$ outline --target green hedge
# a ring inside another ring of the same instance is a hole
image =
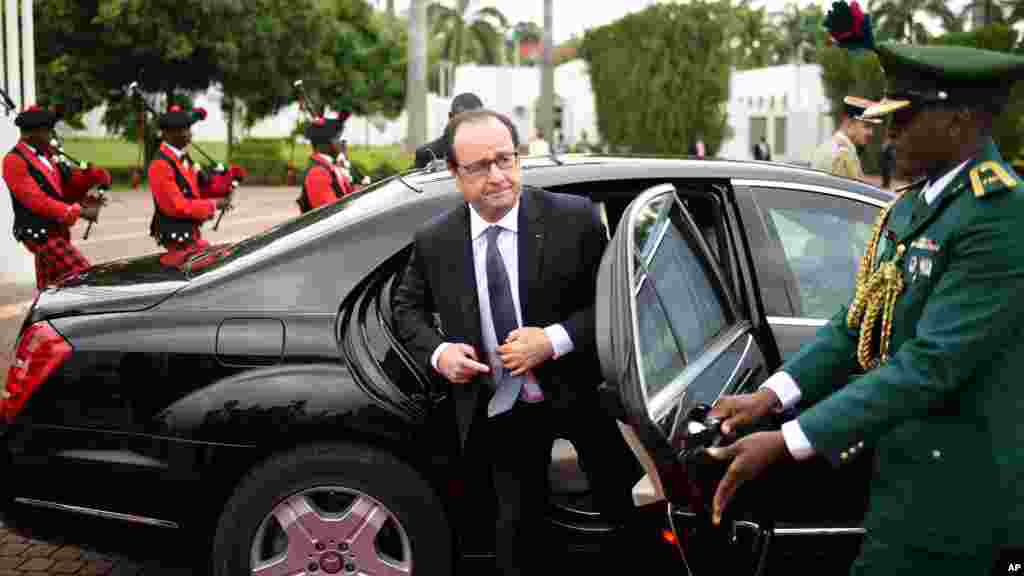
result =
[[[246,184],[265,185],[285,185],[287,180],[288,164],[286,150],[290,143],[287,139],[268,138],[264,139],[250,138],[237,143],[233,148],[232,153],[231,163],[239,165],[246,169],[249,174]]]

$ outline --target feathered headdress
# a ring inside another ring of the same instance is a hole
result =
[[[824,25],[828,32],[828,38],[831,44],[837,44],[841,47],[855,52],[864,50],[875,51],[875,46],[870,15],[864,13],[856,0],[849,4],[842,0],[836,0],[824,20]]]

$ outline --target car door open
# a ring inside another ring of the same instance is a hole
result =
[[[618,417],[624,433],[648,474],[633,493],[638,504],[664,499],[670,520],[681,512],[699,520],[703,511],[693,508],[711,500],[685,461],[689,444],[709,431],[704,420],[707,410],[721,394],[753,390],[767,375],[765,360],[748,321],[739,316],[704,239],[670,184],[649,188],[629,205],[604,257],[598,277],[595,315],[598,352],[606,382],[605,395]]]

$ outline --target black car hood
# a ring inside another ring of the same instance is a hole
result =
[[[186,274],[179,268],[161,264],[159,253],[148,256],[112,261],[96,265],[55,287],[44,290],[40,293],[30,313],[30,322],[62,316],[84,314],[139,311],[154,306],[188,284]]]

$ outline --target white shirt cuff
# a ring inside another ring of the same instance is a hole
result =
[[[773,391],[779,399],[782,406],[780,411],[790,409],[798,403],[801,397],[801,392],[797,383],[788,373],[782,372],[777,372],[762,383],[760,387],[766,387]]]
[[[437,373],[441,373],[438,364],[439,356],[450,343],[444,342],[438,346],[432,354],[430,360],[431,365]]]
[[[551,343],[554,351],[553,359],[557,359],[573,351],[574,345],[565,328],[559,324],[554,324],[543,329]]]
[[[781,429],[787,449],[795,460],[804,460],[809,458],[815,454],[814,450],[810,442],[800,427],[797,420],[790,420],[782,425]]]

